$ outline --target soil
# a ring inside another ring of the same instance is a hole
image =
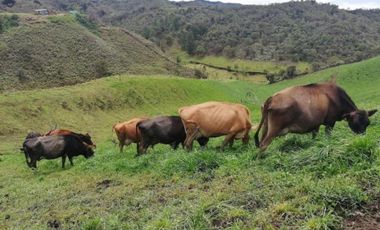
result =
[[[380,228],[380,199],[377,199],[375,202],[362,209],[364,210],[357,211],[352,215],[344,221],[344,229],[351,230],[379,230]]]

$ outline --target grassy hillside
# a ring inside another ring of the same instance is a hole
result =
[[[178,67],[153,44],[137,35],[121,29],[105,27],[101,28],[89,21],[84,17],[69,15],[63,15],[44,17],[22,14],[18,14],[18,24],[0,33],[0,65],[0,90],[25,89],[69,85],[119,73],[142,74],[152,74],[185,73],[183,67]]]
[[[251,92],[251,86],[239,81],[231,82],[208,81],[190,80],[167,76],[137,76],[121,75],[94,81],[78,85],[51,89],[26,91],[4,94],[0,95],[0,116],[3,120],[0,124],[0,138],[17,137],[20,142],[28,130],[47,131],[56,124],[60,127],[65,127],[93,133],[102,141],[111,136],[111,128],[114,123],[139,115],[145,115],[170,114],[175,113],[180,106],[211,100],[239,101],[245,99],[247,92]],[[0,140],[2,144],[7,143]]]
[[[262,6],[251,5],[229,4],[218,2],[196,1],[173,2],[166,0],[95,0],[40,0],[36,1],[22,0],[17,0],[13,7],[6,7],[0,4],[0,9],[10,12],[32,12],[37,8],[45,8],[60,12],[66,12],[72,10],[80,11],[103,23],[120,26],[136,32],[153,41],[163,49],[170,47],[178,40],[181,45],[182,49],[190,54],[209,55],[222,55],[232,58],[277,61],[289,60],[298,61],[304,61],[322,66],[329,66],[362,60],[380,54],[379,32],[380,10],[358,10],[352,11],[340,9],[336,5],[319,3],[315,1],[290,1],[285,3]]]
[[[352,134],[345,122],[339,122],[330,138],[321,133],[314,141],[309,135],[290,135],[278,139],[270,146],[263,159],[256,161],[257,149],[252,146],[243,147],[239,141],[232,149],[222,152],[217,151],[215,147],[221,143],[221,138],[213,139],[207,149],[202,151],[197,147],[194,152],[188,153],[183,150],[173,151],[167,146],[157,146],[146,155],[135,158],[135,147],[129,147],[125,153],[119,154],[117,148],[111,141],[111,123],[138,115],[174,114],[179,106],[210,100],[234,101],[247,104],[253,112],[252,117],[256,125],[259,119],[259,105],[270,95],[287,86],[328,80],[333,73],[338,77],[338,83],[343,86],[359,107],[368,109],[379,108],[379,71],[380,57],[363,62],[337,67],[300,78],[271,85],[259,85],[242,81],[193,80],[159,76],[151,77],[130,76],[126,75],[102,79],[75,86],[36,91],[19,92],[0,95],[0,112],[3,135],[17,137],[18,139],[3,138],[1,142],[7,154],[0,156],[0,199],[1,205],[0,228],[29,228],[42,229],[54,227],[92,229],[329,229],[338,229],[353,226],[349,220],[362,220],[358,210],[365,215],[366,221],[363,226],[379,227],[376,222],[377,208],[365,209],[376,202],[380,194],[380,115],[375,115],[366,135],[358,136]],[[98,146],[95,158],[87,160],[79,157],[74,160],[75,165],[64,170],[60,169],[60,161],[40,161],[38,170],[34,172],[27,168],[22,155],[16,151],[26,129],[45,130],[55,121],[62,127],[92,131]],[[15,127],[11,131],[5,127]]]

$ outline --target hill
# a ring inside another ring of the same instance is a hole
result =
[[[123,29],[112,27],[100,27],[83,16],[79,15],[59,15],[46,17],[23,14],[14,15],[2,14],[0,18],[4,25],[3,31],[0,30],[0,83],[0,90],[28,89],[33,88],[42,88],[75,84],[97,78],[121,73],[140,74],[166,74],[173,73],[187,75],[186,70],[171,60],[152,43],[133,33]]]
[[[303,61],[313,63],[315,68],[331,66],[358,61],[380,54],[380,10],[358,10],[352,11],[339,9],[336,5],[315,3],[317,1],[299,1],[263,6],[253,6],[234,4],[213,3],[201,0],[189,2],[172,2],[165,0],[147,1],[125,0],[127,1],[105,0],[92,1],[86,0],[77,1],[41,0],[33,5],[30,1],[18,0],[12,8],[4,8],[9,11],[30,11],[35,8],[44,7],[59,11],[78,10],[87,14],[93,19],[107,24],[120,26],[136,32],[153,41],[163,49],[170,47],[179,43],[183,50],[192,55],[221,55],[231,58],[278,61]]]
[[[366,226],[376,226],[376,216],[379,210],[375,205],[380,194],[379,115],[373,117],[366,136],[353,135],[344,121],[338,123],[331,137],[327,137],[322,133],[313,141],[310,135],[290,135],[275,140],[262,160],[255,160],[258,150],[252,146],[244,147],[239,143],[225,152],[220,152],[215,148],[221,142],[221,138],[213,139],[206,150],[195,149],[191,154],[181,150],[173,151],[167,146],[158,145],[146,155],[135,158],[135,147],[130,147],[121,155],[112,141],[111,125],[117,121],[140,115],[175,114],[179,106],[211,100],[218,100],[244,103],[250,107],[254,124],[260,119],[260,105],[269,95],[288,86],[328,80],[333,73],[359,107],[368,109],[379,108],[379,72],[380,56],[363,62],[336,67],[299,78],[270,85],[261,85],[240,81],[221,81],[188,79],[162,76],[143,77],[123,75],[100,79],[82,84],[58,88],[17,92],[0,95],[1,140],[0,171],[0,199],[1,203],[0,228],[34,228],[131,229],[251,229],[255,228],[338,229],[351,226],[356,227],[358,222]],[[89,160],[79,157],[74,160],[74,166],[61,171],[59,160],[39,162],[39,169],[34,172],[27,168],[23,155],[17,151],[27,129],[43,131],[56,123],[59,127],[92,132],[98,146],[95,157]]]

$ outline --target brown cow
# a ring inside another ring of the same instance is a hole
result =
[[[258,129],[255,135],[256,146],[260,148],[263,152],[274,138],[289,133],[304,133],[313,132],[313,138],[316,135],[321,125],[326,126],[326,133],[330,134],[336,122],[346,119],[352,131],[359,134],[365,132],[367,127],[370,123],[368,118],[377,112],[377,110],[366,111],[358,109],[352,100],[345,91],[333,82],[319,84],[312,84],[301,86],[289,87],[279,92],[268,98],[262,107],[262,118]],[[258,136],[262,125],[263,130],[260,144]]]
[[[203,137],[209,138],[210,137],[226,136],[221,146],[222,151],[227,143],[229,143],[231,147],[235,139],[242,139],[244,144],[247,144],[249,140],[249,132],[252,126],[250,119],[250,111],[244,105],[220,102],[207,102],[201,104],[180,108],[179,113],[185,128],[186,134],[185,145],[188,150],[192,149],[193,140]]]
[[[65,136],[66,135],[74,135],[78,137],[84,142],[88,145],[94,148],[96,148],[96,144],[92,142],[91,136],[88,133],[84,134],[77,133],[69,130],[63,129],[55,129],[51,130],[45,134],[44,135],[44,136],[61,135]]]
[[[136,128],[137,123],[141,121],[148,119],[146,118],[135,118],[128,121],[115,124],[113,127],[113,129],[115,132],[118,138],[119,142],[120,153],[122,153],[124,145],[128,146],[132,143],[136,143],[137,145],[137,150],[139,147],[139,138],[138,131]]]

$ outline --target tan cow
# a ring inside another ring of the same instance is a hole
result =
[[[201,137],[213,137],[226,136],[221,146],[221,150],[229,143],[231,147],[235,139],[242,139],[244,144],[247,144],[249,140],[249,132],[252,126],[250,119],[250,112],[247,107],[239,104],[226,103],[222,102],[208,102],[204,103],[181,108],[178,111],[184,125],[186,133],[185,145],[188,150],[192,149],[193,141]]]
[[[113,127],[113,132],[114,130],[118,138],[119,142],[120,154],[123,150],[124,145],[128,146],[132,143],[136,143],[137,145],[137,150],[139,147],[139,136],[138,132],[136,128],[137,123],[141,121],[148,119],[146,118],[135,118],[128,121],[115,124]]]
[[[262,108],[262,118],[258,129],[255,135],[256,146],[260,148],[263,152],[274,138],[289,133],[305,133],[312,132],[315,137],[321,125],[326,126],[326,133],[330,133],[336,122],[346,119],[352,131],[356,133],[364,133],[370,122],[368,118],[377,112],[377,110],[366,111],[358,109],[355,104],[345,91],[333,82],[319,84],[312,84],[301,86],[289,87],[275,94],[267,99]],[[263,128],[262,137],[260,143],[258,136],[261,128]]]

